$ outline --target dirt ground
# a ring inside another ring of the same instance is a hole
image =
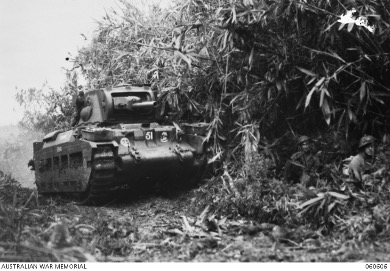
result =
[[[113,202],[105,206],[80,206],[68,201],[56,210],[55,219],[66,223],[69,233],[65,240],[71,243],[77,242],[91,257],[90,259],[103,262],[349,262],[362,261],[377,262],[390,261],[390,241],[377,242],[339,241],[333,236],[323,236],[317,232],[304,228],[292,230],[280,226],[264,223],[260,224],[246,219],[231,219],[213,216],[209,211],[207,207],[203,210],[195,211],[194,205],[196,200],[194,190],[169,197],[165,197],[153,195],[146,195],[134,200],[124,200]],[[53,244],[59,248],[61,244]]]

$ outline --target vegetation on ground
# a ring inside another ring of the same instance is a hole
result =
[[[169,261],[254,261],[258,262],[283,261],[381,261],[388,261],[390,231],[388,218],[389,204],[375,204],[369,200],[373,194],[354,193],[348,200],[340,193],[326,192],[299,198],[299,202],[279,200],[264,204],[264,198],[258,198],[259,205],[270,210],[277,208],[279,213],[289,209],[291,216],[283,220],[295,223],[281,224],[281,216],[256,219],[230,212],[226,216],[215,210],[212,202],[204,208],[197,205],[202,188],[165,197],[150,194],[139,197],[132,195],[99,207],[78,205],[71,201],[56,197],[38,197],[35,190],[20,187],[19,183],[7,175],[2,175],[0,181],[0,235],[0,261],[22,262],[73,262],[98,261],[102,262]],[[308,216],[299,214],[306,208],[309,212],[315,210],[321,224],[325,217],[320,205],[328,208],[337,201],[337,210],[329,210],[327,218],[335,223],[332,230],[326,233],[315,230],[307,220]],[[382,194],[377,194],[381,200],[388,201]],[[305,206],[301,208],[294,202]],[[226,199],[217,199],[225,203]],[[281,193],[274,193],[280,198]],[[310,201],[302,200],[310,197]]]

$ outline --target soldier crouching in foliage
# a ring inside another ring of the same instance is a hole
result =
[[[358,148],[359,152],[356,156],[354,156],[348,166],[348,173],[350,181],[357,187],[355,188],[363,189],[368,176],[376,177],[380,175],[383,170],[376,171],[375,162],[375,145],[376,139],[370,135],[366,135],[361,138]]]
[[[285,177],[288,182],[296,183],[300,183],[305,186],[311,185],[311,180],[314,179],[316,173],[320,165],[320,161],[312,152],[311,143],[311,139],[306,136],[300,136],[297,143],[299,151],[292,156],[285,166]]]
[[[80,119],[80,115],[81,111],[85,106],[86,102],[85,101],[84,91],[80,91],[77,98],[75,103],[76,111],[74,115],[73,121],[71,125],[74,126],[77,124]]]

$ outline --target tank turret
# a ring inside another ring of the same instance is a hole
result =
[[[137,122],[148,123],[158,121],[161,119],[156,113],[157,104],[155,94],[148,85],[140,86],[131,86],[127,85],[113,88],[90,91],[85,94],[86,100],[86,106],[81,111],[79,125],[85,123],[102,123],[107,125],[121,123],[133,123]]]

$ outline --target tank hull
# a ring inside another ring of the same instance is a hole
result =
[[[157,182],[167,183],[171,182],[181,185],[190,185],[198,181],[204,171],[207,162],[203,144],[204,137],[196,135],[183,135],[179,137],[175,126],[161,126],[157,124],[150,125],[146,128],[139,125],[121,126],[121,129],[115,128],[105,128],[91,127],[60,132],[51,140],[46,140],[41,147],[34,151],[34,156],[36,183],[39,193],[85,193],[89,201],[102,201],[110,195],[110,191],[126,187],[148,186]]]

